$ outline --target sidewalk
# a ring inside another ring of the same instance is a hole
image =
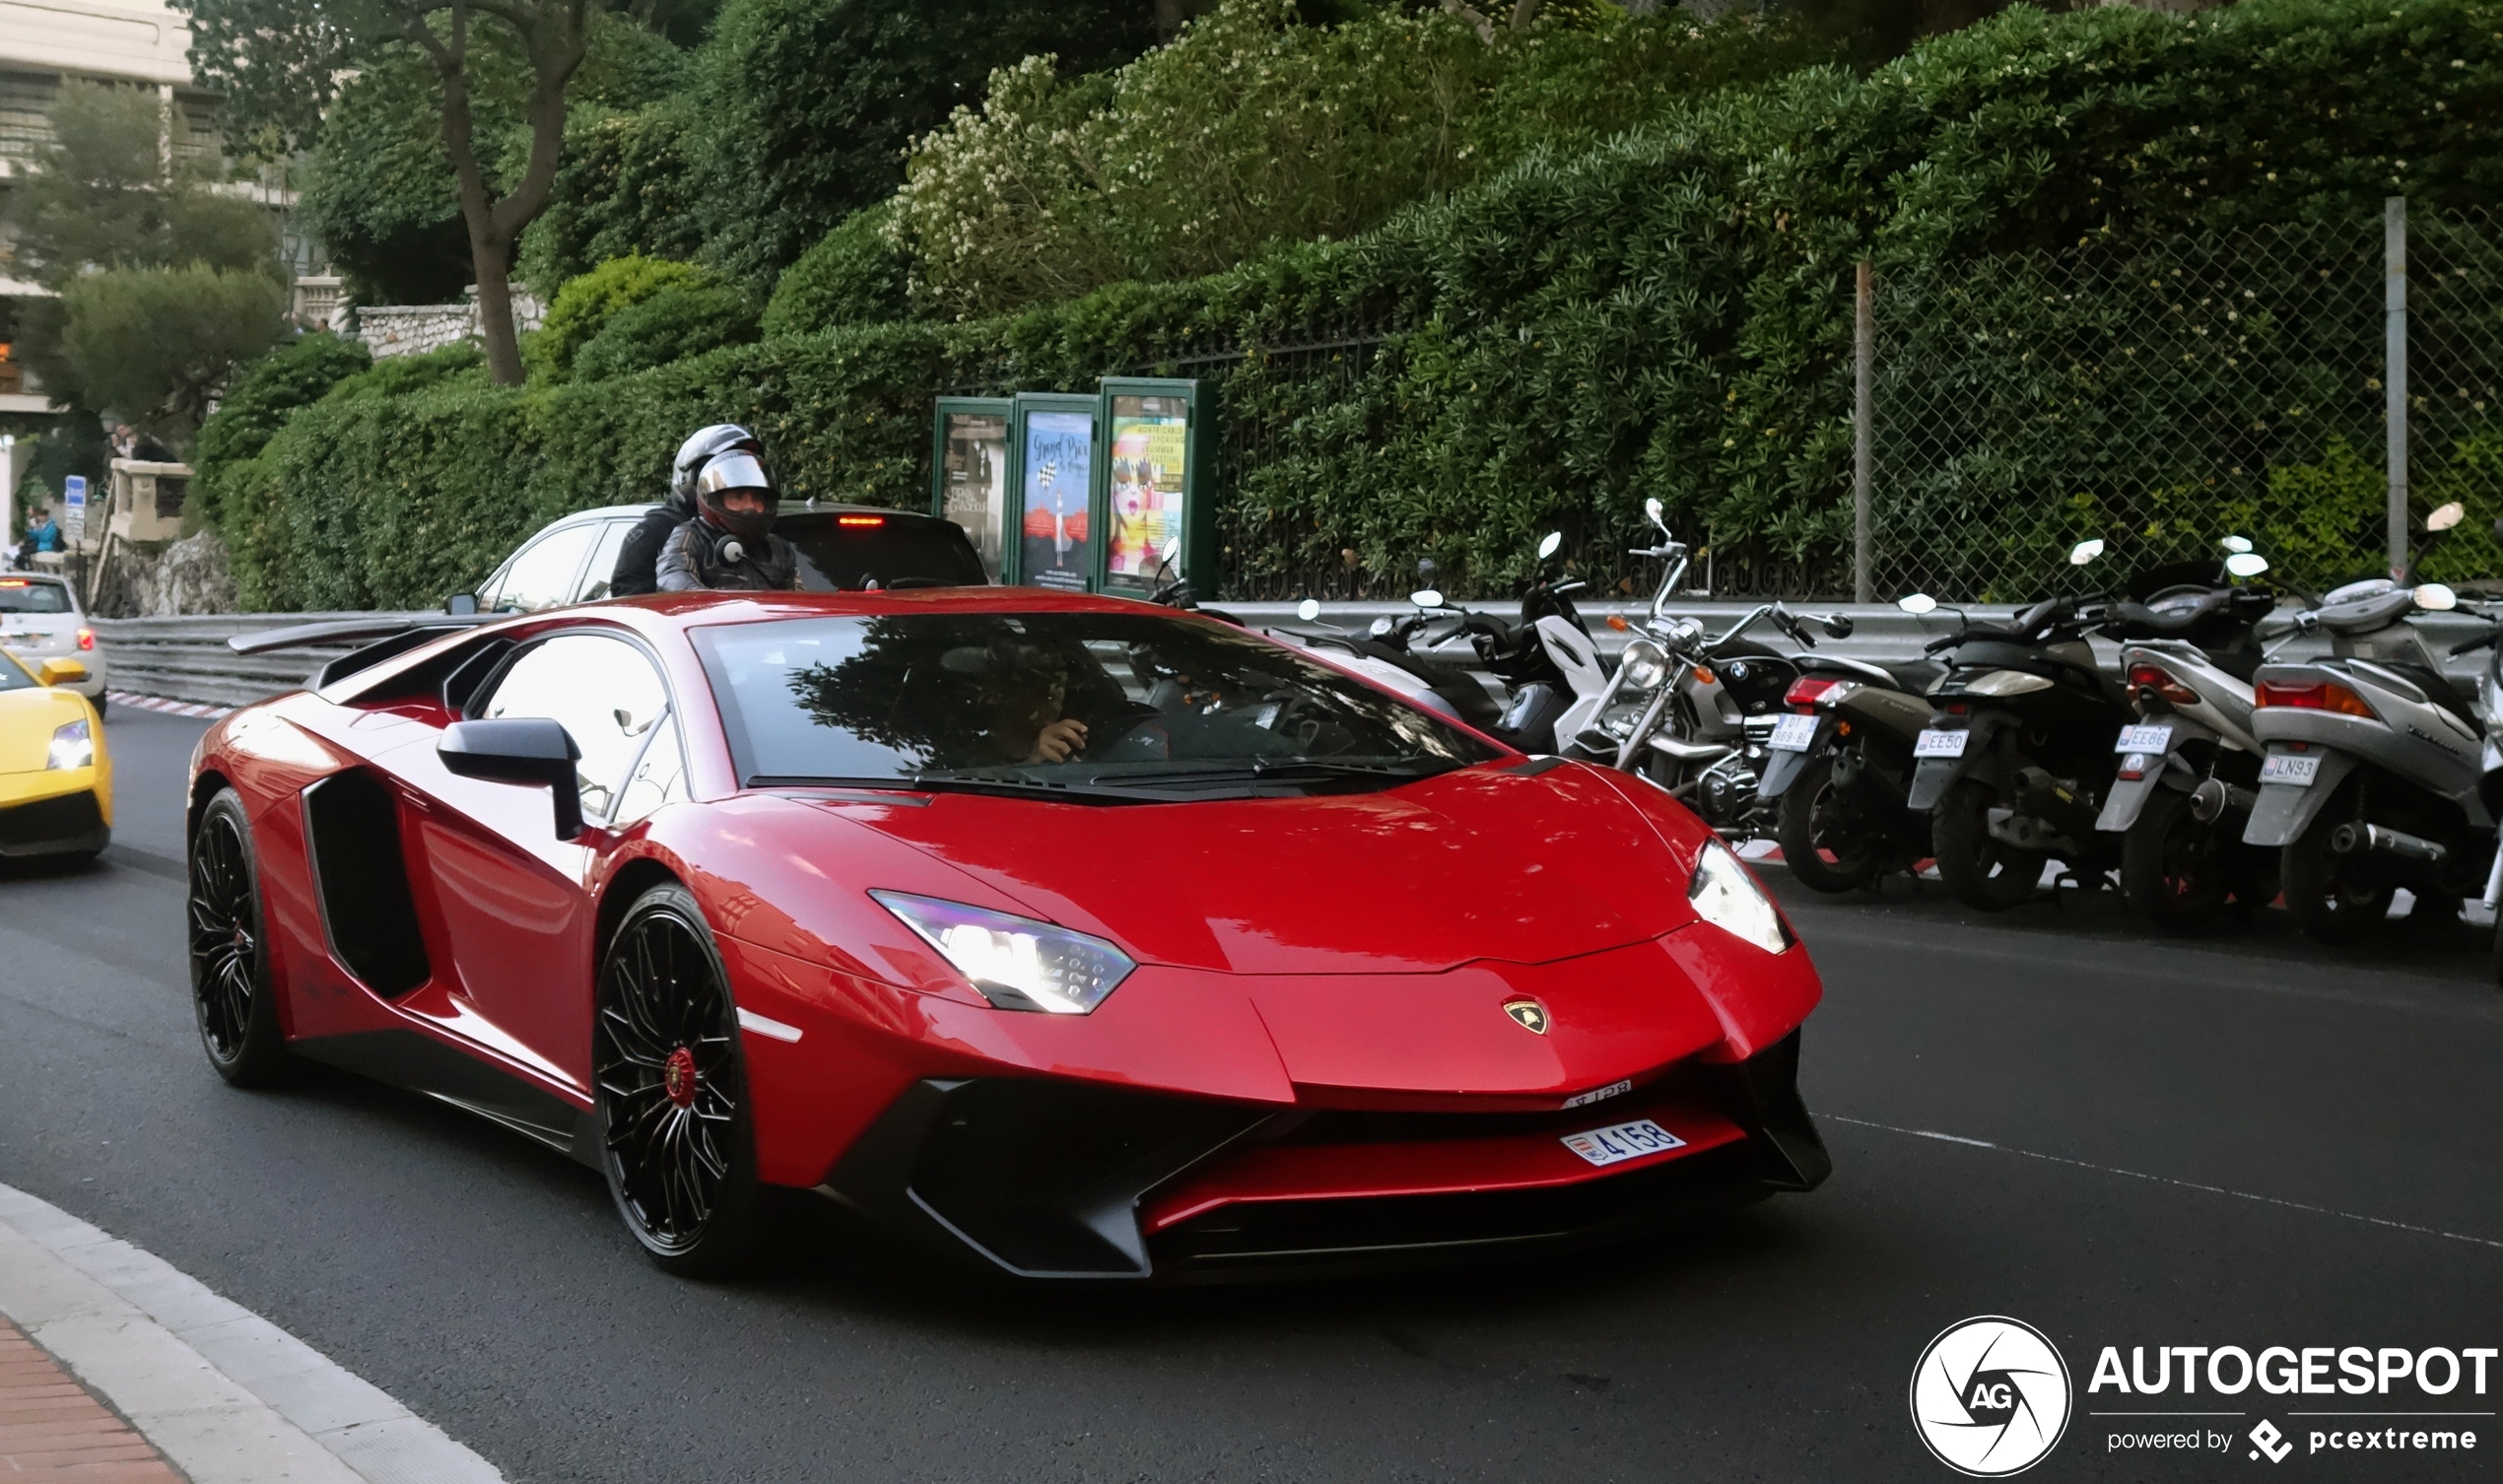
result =
[[[138,1484],[187,1479],[192,1484],[504,1484],[498,1470],[394,1400],[273,1324],[219,1296],[158,1258],[18,1189],[0,1184],[0,1476]]]
[[[179,1477],[157,1450],[13,1324],[0,1319],[0,1470],[13,1479],[78,1481],[82,1484],[178,1484]]]

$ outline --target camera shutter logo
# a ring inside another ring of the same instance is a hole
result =
[[[2017,1319],[1992,1315],[1964,1319],[1933,1338],[1919,1358],[1911,1387],[1911,1408],[1917,1432],[1934,1455],[1950,1468],[1973,1477],[2001,1477],[2020,1473],[2051,1453],[2063,1435],[2071,1413],[2071,1382],[2064,1361],[2046,1335]]]

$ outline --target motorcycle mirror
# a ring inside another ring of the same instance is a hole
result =
[[[1392,620],[1387,617],[1376,617],[1369,627],[1369,633],[1376,638],[1385,637],[1391,633],[1393,626]]]
[[[1662,504],[1656,496],[1646,500],[1645,510],[1647,516],[1655,525],[1660,525],[1664,528]]]
[[[2423,583],[2413,589],[2414,602],[2419,609],[2434,612],[2447,612],[2456,609],[2459,601],[2456,592],[2445,583]]]
[[[2457,501],[2442,505],[2427,517],[2426,528],[2428,532],[2440,532],[2450,530],[2459,524],[2465,516],[2465,506]]]
[[[1542,561],[1553,557],[1561,547],[1563,538],[1561,532],[1551,531],[1538,543],[1537,554]]]
[[[2260,575],[2269,570],[2269,564],[2265,557],[2248,551],[2239,551],[2227,557],[2224,564],[2225,570],[2232,575],[2238,577],[2252,577]]]
[[[1901,598],[1896,605],[1900,611],[1912,616],[1923,616],[1934,611],[1938,606],[1934,598],[1928,594],[1918,592]]]
[[[2072,566],[2082,567],[2099,558],[2105,552],[2105,542],[2099,538],[2079,543],[2068,553],[2068,563]]]
[[[1320,617],[1321,607],[1317,599],[1308,598],[1299,603],[1296,613],[1299,620],[1308,623],[1316,621]]]
[[[1444,606],[1444,594],[1436,588],[1422,588],[1410,593],[1410,602],[1420,609],[1438,609]]]
[[[1169,539],[1162,551],[1162,562],[1167,565],[1177,564],[1182,551],[1181,539],[1177,536]]]
[[[2250,553],[2253,549],[2253,544],[2249,538],[2238,535],[2229,535],[2222,539],[2221,545],[2226,552],[2237,555]]]
[[[1830,638],[1839,640],[1851,638],[1856,626],[1854,621],[1849,615],[1833,615],[1825,618],[1822,622],[1823,629]]]

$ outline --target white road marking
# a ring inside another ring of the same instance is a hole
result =
[[[0,1311],[114,1406],[195,1484],[503,1484],[496,1468],[388,1396],[268,1321],[217,1295],[168,1263],[20,1190],[0,1184]]]
[[[2165,1184],[2402,1231],[2502,1249],[2503,1241],[2446,1231],[2376,1216],[2364,1215],[2276,1197],[2085,1162],[1936,1131],[1906,1127],[1820,1112],[1816,1116],[1838,1122],[1944,1142],[1953,1143],[2100,1173]]]

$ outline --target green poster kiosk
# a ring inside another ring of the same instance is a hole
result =
[[[1096,575],[1098,591],[1144,598],[1164,582],[1179,576],[1199,599],[1215,596],[1213,423],[1200,380],[1161,378],[1104,378],[1097,412],[1106,449],[1095,477],[1095,506],[1104,532]],[[1178,568],[1158,574],[1169,542],[1181,538]]]
[[[1093,591],[1104,561],[1099,547],[1104,525],[1097,517],[1098,395],[1019,392],[1012,400],[1009,422],[1010,517],[1015,523],[1006,551],[1004,581],[1070,591]]]
[[[932,513],[964,527],[979,553],[986,578],[994,582],[1002,581],[1008,522],[1011,401],[1006,398],[941,397],[937,401],[933,427]]]

